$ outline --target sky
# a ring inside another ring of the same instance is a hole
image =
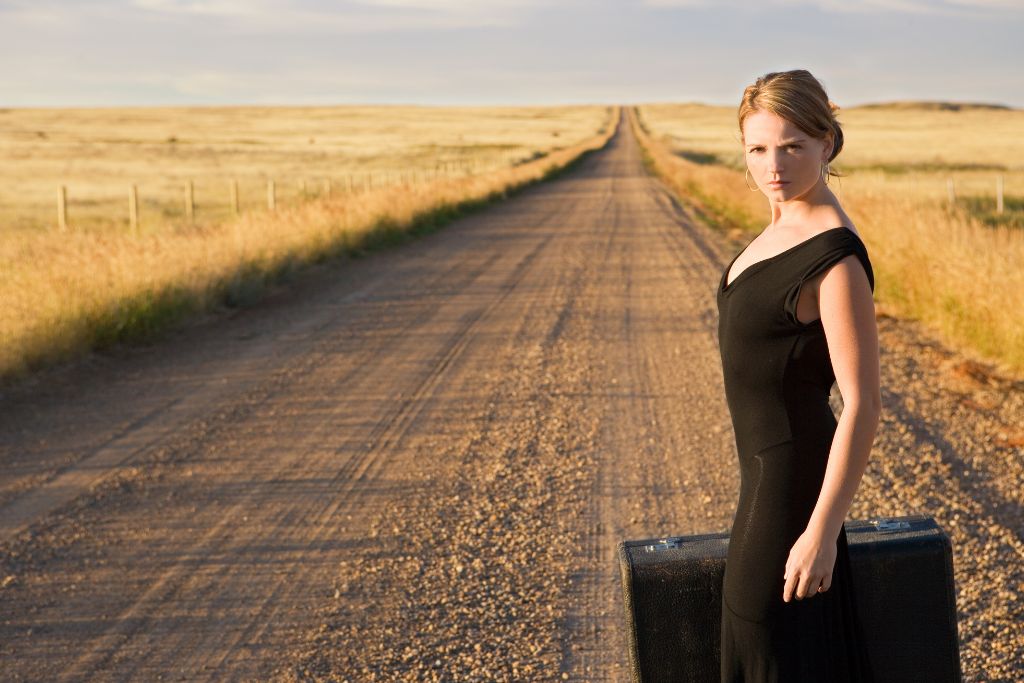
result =
[[[842,107],[896,100],[983,102],[1024,108],[1024,0],[363,0],[0,0],[0,107],[204,105],[321,105],[344,104],[526,105],[692,102],[736,106],[746,85],[767,72],[805,67],[823,83],[831,99]]]

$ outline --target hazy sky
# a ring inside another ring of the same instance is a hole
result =
[[[689,101],[736,105],[745,86],[766,71],[809,68],[841,107],[900,98],[1001,103],[1024,108],[1024,0],[527,0],[301,0],[0,0],[0,106],[95,106],[185,104],[343,104],[352,103],[501,104],[618,103]]]

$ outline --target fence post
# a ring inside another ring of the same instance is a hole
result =
[[[1004,205],[1003,192],[1004,188],[1003,183],[1003,175],[1001,174],[997,176],[997,213],[1001,215],[1004,211]]]
[[[190,224],[194,224],[194,194],[193,181],[189,180],[186,187],[186,213],[187,219]]]
[[[66,186],[60,185],[58,192],[58,224],[60,231],[65,232],[67,231],[66,198]]]
[[[325,193],[328,199],[330,198],[332,193],[332,186],[331,179],[327,178],[325,182]]]
[[[231,200],[231,204],[233,211],[233,213],[236,217],[239,213],[239,209],[238,186],[237,180],[233,179],[230,185]]]
[[[268,180],[267,193],[268,208],[271,210],[276,210],[276,196],[274,182],[273,180]]]
[[[947,187],[949,203],[952,205],[955,204],[956,199],[955,196],[954,183],[953,178],[947,178]]]
[[[137,190],[136,184],[132,183],[130,187],[129,194],[129,214],[131,230],[133,234],[138,234],[138,213]]]

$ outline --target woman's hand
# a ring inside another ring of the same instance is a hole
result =
[[[818,533],[806,530],[791,547],[784,576],[785,583],[783,595],[783,600],[788,603],[792,597],[802,599],[830,589],[837,552],[836,540],[828,541]]]

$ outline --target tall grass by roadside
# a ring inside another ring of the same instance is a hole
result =
[[[371,189],[356,197],[326,198],[269,212],[251,212],[232,220],[197,226],[188,230],[164,230],[136,236],[103,230],[64,233],[44,232],[27,239],[0,241],[0,264],[4,273],[0,290],[5,305],[0,311],[0,378],[8,382],[35,369],[117,342],[150,338],[189,315],[223,305],[234,306],[255,302],[268,284],[285,278],[304,265],[346,253],[352,254],[435,229],[462,214],[564,171],[589,151],[603,147],[614,132],[621,111],[609,107],[602,127],[577,143],[531,161],[470,176],[439,177],[431,181]]]
[[[1001,159],[998,150],[1021,143],[998,132],[1013,125],[1024,125],[1024,112],[971,113],[974,129],[964,138],[967,151],[959,148],[956,137],[947,136],[948,119],[922,118],[919,111],[903,106],[885,112],[873,106],[866,118],[876,130],[861,130],[852,114],[844,124],[848,144],[836,162],[848,154],[855,162],[839,168],[847,176],[830,182],[871,252],[876,278],[876,302],[881,313],[920,320],[937,331],[946,342],[994,365],[1003,373],[1024,377],[1024,230],[1021,226],[1019,192],[1024,180],[1020,157]],[[674,112],[664,105],[652,116],[653,106],[636,108],[637,133],[649,167],[714,227],[722,230],[738,245],[764,229],[769,219],[769,204],[763,194],[746,188],[734,109],[684,105]],[[1008,196],[1006,213],[997,216],[990,210],[988,198],[948,205],[944,178],[956,168],[960,187],[975,188],[974,198],[983,190],[978,165],[1005,173]],[[903,143],[867,153],[849,150],[858,139],[899,139],[900,131],[912,129],[915,142],[930,146],[922,150]],[[938,147],[947,155],[948,165],[917,173],[922,154]],[[973,165],[968,155],[984,148],[990,151]],[[932,136],[921,127],[932,124]]]

